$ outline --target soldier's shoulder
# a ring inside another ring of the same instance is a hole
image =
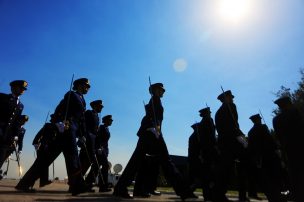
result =
[[[0,98],[3,98],[11,96],[9,95],[11,94],[1,93],[0,94]]]

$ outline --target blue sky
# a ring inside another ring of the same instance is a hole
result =
[[[137,141],[136,133],[144,112],[143,101],[148,102],[150,96],[147,90],[149,86],[149,75],[153,82],[163,82],[166,90],[163,100],[165,110],[163,128],[163,133],[171,154],[187,156],[188,138],[192,131],[191,126],[194,122],[199,121],[198,110],[205,107],[207,103],[214,115],[221,103],[215,98],[221,93],[221,86],[232,91],[235,96],[235,102],[238,108],[240,126],[244,133],[248,132],[252,125],[248,117],[261,110],[267,123],[271,129],[274,94],[282,85],[295,89],[300,78],[299,69],[304,67],[303,55],[304,49],[303,35],[304,2],[300,0],[244,0],[249,2],[246,12],[236,19],[231,20],[229,14],[219,14],[223,0],[85,0],[30,0],[19,1],[0,0],[0,64],[2,75],[0,79],[0,92],[9,92],[9,81],[17,79],[26,79],[29,84],[28,90],[21,98],[25,106],[24,114],[29,115],[30,119],[27,125],[22,162],[26,171],[34,160],[34,149],[31,143],[35,135],[44,123],[48,111],[52,112],[69,87],[72,74],[77,78],[86,77],[91,81],[91,89],[85,97],[88,103],[96,99],[102,99],[105,107],[100,116],[112,114],[114,121],[111,127],[110,152],[109,159],[112,164],[120,163],[125,165],[133,151]],[[56,176],[62,177],[66,176],[65,166],[62,156],[56,162]],[[16,176],[17,172],[12,168],[8,175]],[[240,4],[232,5],[234,0],[230,0],[230,4],[234,10]]]

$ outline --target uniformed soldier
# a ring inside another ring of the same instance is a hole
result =
[[[278,147],[275,142],[269,131],[268,127],[264,124],[262,124],[260,114],[255,114],[250,117],[251,121],[254,123],[253,127],[249,130],[248,135],[248,148],[250,160],[249,175],[249,181],[253,188],[249,189],[249,197],[259,200],[263,200],[257,195],[258,187],[256,186],[260,185],[267,198],[269,202],[282,202],[287,200],[281,195],[281,183],[282,175],[280,167],[281,165],[281,160],[278,154]]]
[[[28,171],[24,175],[16,186],[15,188],[20,191],[25,192],[35,192],[35,189],[33,189],[35,182],[40,177],[40,188],[51,183],[48,178],[48,171],[49,167],[53,162],[60,154],[66,146],[64,140],[65,138],[63,133],[65,128],[64,124],[60,122],[56,118],[52,113],[50,123],[45,123],[43,127],[39,131],[35,137],[33,141],[34,146],[37,152],[37,157],[32,165]]]
[[[54,115],[52,114],[50,115],[51,119],[50,122],[45,124],[36,135],[33,140],[32,144],[34,147],[37,154],[37,158],[41,158],[43,161],[47,155],[44,153],[48,153],[53,145],[57,134],[59,132],[55,125],[56,121],[54,119]],[[45,169],[42,169],[38,172],[42,173],[40,175],[40,185],[38,186],[43,187],[53,182],[49,180],[49,167],[45,165]],[[55,151],[54,154],[56,153]]]
[[[108,159],[109,151],[108,142],[110,138],[111,134],[110,136],[109,126],[111,126],[113,121],[112,116],[113,115],[107,115],[102,118],[102,123],[104,123],[99,126],[99,128],[96,139],[96,147],[98,163],[99,166],[102,166],[101,171],[102,176],[99,177],[99,192],[108,192],[112,190],[108,187],[108,176],[109,164]]]
[[[0,169],[7,157],[7,153],[10,152],[13,139],[17,133],[18,128],[19,124],[18,125],[17,119],[22,113],[24,106],[20,101],[20,97],[24,92],[27,88],[28,84],[25,80],[15,80],[10,83],[11,89],[11,94],[0,93]]]
[[[81,149],[79,154],[81,166],[82,174],[85,175],[90,166],[95,163],[96,165],[95,152],[95,141],[98,129],[100,123],[99,118],[99,114],[102,110],[103,109],[103,105],[102,100],[95,100],[90,103],[92,110],[86,110],[85,114],[86,132],[87,130],[86,136],[86,140],[85,145],[80,145]],[[92,188],[96,178],[98,174],[98,172],[93,173],[93,170],[91,166],[91,175],[90,175],[86,178],[86,182],[89,187],[92,187],[89,189],[92,193],[94,191]]]
[[[273,102],[278,105],[280,112],[274,117],[273,121],[273,125],[275,132],[278,137],[281,144],[286,154],[287,158],[287,162],[289,174],[291,185],[291,192],[294,196],[296,202],[300,202],[304,201],[304,168],[302,154],[304,153],[303,149],[304,137],[304,125],[303,118],[301,114],[297,108],[293,104],[289,97],[282,97]]]
[[[134,187],[133,192],[133,196],[145,198],[152,196],[150,195],[154,195],[158,196],[161,195],[161,192],[157,191],[157,183],[160,167],[159,159],[156,155],[146,154],[144,159],[136,175]],[[144,127],[144,123],[145,119],[143,119],[140,127],[137,133],[138,138],[141,134],[145,132],[146,128]],[[149,105],[145,105],[145,112],[146,114],[148,109],[149,111]],[[149,175],[146,174],[149,173]]]
[[[186,184],[180,173],[172,162],[168,152],[167,147],[162,135],[161,129],[163,117],[163,112],[164,110],[162,105],[161,100],[165,91],[162,83],[156,83],[150,86],[149,90],[152,96],[148,104],[148,109],[146,114],[142,121],[140,129],[139,139],[136,148],[123,172],[118,181],[114,189],[113,195],[122,197],[127,198],[132,198],[128,193],[127,188],[131,183],[142,164],[146,155],[154,155],[158,157],[162,169],[166,178],[172,185],[177,195],[184,199],[188,197],[191,191]]]
[[[73,81],[73,89],[66,93],[64,97],[56,108],[53,118],[56,121],[55,126],[57,126],[59,133],[58,138],[55,138],[59,145],[57,148],[50,147],[54,150],[47,151],[48,156],[43,161],[38,156],[31,168],[18,184],[15,188],[22,191],[29,191],[35,180],[39,178],[40,174],[35,172],[41,168],[44,168],[42,170],[49,166],[61,152],[63,152],[65,158],[69,182],[69,190],[73,195],[77,195],[88,190],[81,173],[81,169],[77,146],[77,137],[82,143],[86,142],[84,137],[86,133],[85,120],[84,114],[86,109],[86,104],[83,95],[88,93],[90,86],[88,78],[81,78]]]
[[[216,129],[218,133],[218,146],[220,154],[219,161],[217,165],[216,174],[216,181],[214,191],[214,201],[218,202],[229,201],[229,200],[225,195],[227,191],[230,176],[234,168],[235,160],[238,159],[242,163],[245,155],[248,144],[246,139],[239,127],[238,120],[238,115],[236,106],[233,102],[233,97],[232,92],[229,90],[220,94],[217,99],[221,101],[222,103],[221,107],[218,110],[215,115],[215,121]],[[238,187],[244,190],[239,190],[239,197],[240,201],[247,201],[245,187],[243,185]],[[243,164],[239,165],[243,167]]]
[[[65,158],[68,176],[70,188],[72,195],[77,195],[80,193],[87,191],[82,175],[80,162],[78,154],[77,140],[83,144],[85,143],[86,130],[85,121],[86,101],[85,103],[84,95],[87,94],[90,88],[89,80],[86,78],[81,78],[73,81],[73,90],[66,93],[63,100],[59,104],[56,108],[54,115],[59,121],[67,123],[68,122],[69,126],[68,130],[64,130],[64,141],[66,145],[63,152]]]
[[[211,112],[209,107],[205,108],[200,110],[199,113],[202,118],[201,122],[196,124],[192,125],[194,132],[190,138],[189,137],[189,141],[188,158],[190,155],[189,162],[190,167],[193,166],[197,172],[190,171],[193,175],[197,175],[199,179],[197,185],[193,184],[196,188],[198,184],[202,186],[204,199],[206,201],[211,201],[213,197],[212,196],[212,189],[214,185],[214,175],[213,171],[215,166],[215,164],[217,157],[217,153],[215,131],[215,126],[212,118],[211,117]],[[198,162],[193,162],[196,160]],[[194,146],[194,148],[191,147]]]

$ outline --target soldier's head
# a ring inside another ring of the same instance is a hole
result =
[[[217,98],[219,100],[223,103],[233,103],[233,100],[234,96],[231,91],[232,90],[228,90],[220,94]]]
[[[18,121],[20,125],[24,125],[29,119],[29,116],[25,115],[21,115],[18,117]]]
[[[15,80],[11,82],[10,83],[12,95],[13,93],[14,95],[19,96],[23,94],[25,90],[27,90],[28,83],[26,81],[22,80]]]
[[[290,98],[291,97],[286,96],[284,96],[274,101],[275,104],[277,104],[280,110],[284,110],[287,109],[292,106],[292,102]]]
[[[94,100],[96,101],[92,101],[90,104],[90,105],[95,112],[100,113],[102,110],[104,106],[103,105],[102,100]]]
[[[207,108],[204,108],[200,110],[199,111],[200,115],[199,113],[200,117],[201,117],[205,118],[210,117],[211,114],[210,107],[205,107]]]
[[[249,117],[249,119],[255,124],[261,124],[262,123],[261,120],[262,119],[260,115],[261,114],[256,114]]]
[[[103,124],[106,126],[110,126],[112,123],[113,122],[112,115],[107,115],[103,117],[102,120]]]
[[[75,80],[73,83],[73,90],[74,90],[82,94],[87,94],[88,90],[89,92],[90,87],[89,80],[86,78],[82,78]]]
[[[149,92],[154,96],[161,97],[163,97],[163,95],[165,91],[164,87],[162,83],[156,83],[152,84],[149,88]]]

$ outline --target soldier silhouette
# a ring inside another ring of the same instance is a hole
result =
[[[20,97],[24,92],[27,88],[28,84],[25,80],[16,80],[11,82],[10,81],[11,92],[10,94],[0,93],[0,169],[7,157],[7,154],[11,151],[12,147],[12,143],[14,142],[14,138],[18,132],[18,128],[20,125],[16,119],[21,116],[24,106],[20,101]],[[2,175],[0,175],[0,179],[2,179]]]
[[[51,147],[45,154],[47,156],[41,155],[41,158],[37,158],[25,175],[19,182],[15,188],[21,191],[31,191],[31,188],[34,184],[35,180],[39,178],[41,174],[39,170],[43,170],[50,165],[61,152],[63,152],[66,164],[69,182],[69,190],[74,196],[87,191],[88,189],[81,174],[81,169],[77,146],[77,137],[83,144],[85,140],[84,136],[86,133],[84,113],[86,109],[86,104],[83,95],[88,93],[90,86],[88,78],[81,78],[73,81],[73,91],[71,90],[67,92],[56,108],[53,117],[56,126],[59,133],[55,132],[54,134],[58,134],[55,139],[58,147]]]
[[[109,126],[111,126],[113,121],[112,116],[113,115],[107,115],[102,118],[102,123],[99,127],[96,139],[96,143],[95,147],[97,152],[97,156],[98,164],[102,166],[101,171],[101,175],[103,176],[99,176],[99,192],[108,192],[112,190],[108,187],[108,178],[109,164],[108,159],[109,151],[108,142],[111,136],[109,129]]]
[[[201,122],[195,124],[191,126],[194,130],[193,134],[189,138],[188,156],[189,164],[189,175],[193,182],[192,185],[195,188],[201,186],[203,192],[203,196],[205,201],[212,201],[212,191],[214,184],[214,170],[217,157],[217,153],[215,131],[215,126],[212,118],[211,117],[211,112],[209,106],[200,110],[199,111],[200,115],[202,118]]]
[[[280,142],[287,157],[287,163],[288,169],[291,185],[291,193],[293,194],[295,202],[300,202],[304,201],[304,166],[302,162],[302,158],[301,154],[304,153],[303,149],[304,137],[304,125],[303,118],[300,112],[293,104],[289,97],[282,97],[273,102],[278,105],[280,112],[273,119],[273,126],[276,134]]]
[[[263,200],[257,196],[258,187],[260,187],[265,194],[269,202],[282,202],[287,200],[281,195],[281,182],[282,178],[281,161],[280,157],[278,154],[278,146],[275,141],[268,128],[265,124],[262,124],[261,117],[258,113],[250,117],[251,121],[254,123],[253,127],[249,130],[248,135],[248,148],[250,160],[249,173],[249,184],[254,187],[250,189],[249,195],[250,197],[259,200]]]
[[[237,159],[240,163],[239,166],[239,201],[248,201],[246,194],[246,189],[244,176],[245,176],[243,172],[246,167],[245,160],[246,156],[247,140],[242,132],[239,127],[238,120],[238,115],[236,106],[233,101],[234,96],[230,90],[228,90],[220,94],[217,99],[221,101],[222,103],[221,107],[218,110],[215,115],[215,119],[216,129],[218,133],[218,146],[220,154],[218,162],[216,168],[216,178],[215,183],[213,200],[217,202],[223,202],[230,201],[225,195],[227,191],[228,185],[230,181],[230,177],[234,168],[235,162]]]
[[[94,172],[94,167],[96,163],[95,155],[95,141],[99,125],[100,124],[99,115],[103,108],[102,100],[95,100],[90,103],[92,110],[86,110],[85,114],[86,132],[87,130],[86,136],[86,140],[85,145],[80,145],[81,149],[79,154],[81,166],[82,174],[85,175],[85,174],[91,165],[91,168],[90,173],[88,176],[85,181],[89,187],[88,191],[95,192],[92,188],[96,178],[98,174],[98,172]]]
[[[180,173],[172,162],[168,152],[167,147],[162,135],[161,129],[163,118],[163,112],[164,110],[162,105],[161,100],[165,91],[162,83],[155,83],[150,86],[149,90],[151,94],[151,98],[146,108],[146,114],[143,119],[141,123],[140,132],[138,142],[136,147],[128,163],[118,181],[114,189],[113,195],[126,198],[133,198],[129,194],[127,188],[131,183],[141,166],[144,161],[146,154],[151,155],[155,155],[159,159],[160,165],[164,172],[165,177],[172,185],[176,193],[176,194],[180,196],[182,200],[189,197],[190,192],[191,193],[190,189],[186,185]]]

